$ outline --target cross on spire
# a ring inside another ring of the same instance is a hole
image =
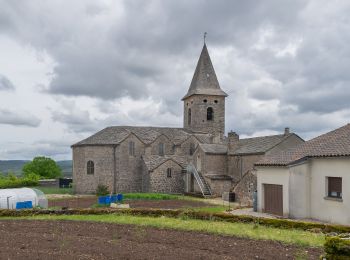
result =
[[[207,32],[204,32],[204,37],[203,35],[204,43],[205,45],[206,41]]]

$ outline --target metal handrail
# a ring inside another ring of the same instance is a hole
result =
[[[192,164],[188,164],[187,169],[187,171],[193,173],[193,174],[195,177],[198,183],[202,193],[204,196],[204,187],[205,185],[200,177],[198,172],[195,167]],[[211,195],[211,191],[207,184],[207,187]]]

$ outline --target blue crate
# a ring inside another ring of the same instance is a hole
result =
[[[117,195],[112,195],[111,198],[111,203],[114,203],[118,201],[118,199]]]
[[[33,208],[32,201],[25,201],[23,202],[17,202],[16,205],[16,209],[28,209]]]
[[[123,199],[123,195],[121,194],[116,194],[118,195],[106,196],[100,196],[98,199],[98,204],[108,204],[117,202],[121,202]]]
[[[98,198],[98,203],[101,204],[110,204],[111,202],[111,197],[109,196],[102,196]]]
[[[123,194],[117,194],[117,201],[123,201]]]

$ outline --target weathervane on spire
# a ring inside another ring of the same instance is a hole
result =
[[[207,32],[204,32],[204,38],[203,36],[204,40],[204,44],[206,44],[206,40]]]

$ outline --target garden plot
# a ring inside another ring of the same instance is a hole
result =
[[[207,203],[204,201],[197,200],[179,199],[151,200],[153,199],[126,199],[123,203],[129,204],[131,208],[147,208],[170,209],[188,208],[211,207],[215,207],[215,205]],[[55,207],[78,208],[86,208],[95,207],[97,202],[97,197],[79,197],[75,198],[64,198],[56,200],[49,200],[49,207]]]
[[[0,243],[2,247],[0,254],[0,259],[124,259],[244,259],[318,259],[322,252],[321,248],[300,247],[295,245],[288,245],[275,241],[256,240],[197,232],[153,228],[149,227],[103,223],[76,221],[48,221],[26,220],[0,220]]]

